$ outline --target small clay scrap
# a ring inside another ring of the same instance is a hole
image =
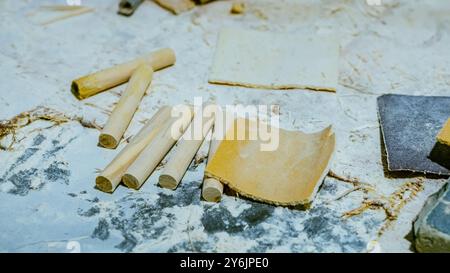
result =
[[[431,253],[443,252],[450,253],[450,179],[440,191],[430,196],[426,202],[422,210],[413,224],[415,239],[415,247],[418,252],[433,252]]]
[[[297,88],[335,92],[338,82],[338,67],[339,45],[333,35],[321,35],[307,36],[297,33],[277,33],[246,30],[235,28],[225,28],[219,34],[215,55],[209,78],[210,83],[243,86],[247,87],[273,89],[290,89]]]
[[[326,174],[328,173],[331,160],[335,147],[335,135],[332,131],[331,126],[319,132],[310,134],[279,129],[278,140],[278,147],[273,150],[262,150],[261,145],[264,141],[254,140],[248,137],[264,125],[260,122],[238,118],[227,132],[226,137],[221,143],[212,159],[208,164],[205,171],[205,175],[214,178],[227,185],[240,195],[259,201],[277,205],[289,206],[308,205],[313,199]],[[276,128],[268,126],[270,131]]]
[[[444,123],[450,115],[450,97],[426,96],[413,96],[389,94],[378,97],[378,107],[381,132],[387,157],[387,165],[389,172],[403,171],[407,171],[441,175],[450,175],[450,170],[432,161],[428,156],[434,145],[436,140],[436,136]]]
[[[177,15],[186,11],[190,10],[195,7],[195,5],[194,1],[190,0],[153,0],[162,7],[170,11],[174,14]]]
[[[241,14],[245,12],[245,3],[241,2],[234,2],[231,7],[230,12],[232,14]]]
[[[430,159],[444,167],[448,169],[450,169],[450,117],[439,133],[436,138],[436,143],[432,150],[430,154]]]

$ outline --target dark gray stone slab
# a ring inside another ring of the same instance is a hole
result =
[[[417,251],[422,252],[445,252],[450,253],[450,203],[448,199],[450,195],[450,179],[440,191],[430,196],[421,212],[414,223],[415,245]]]
[[[379,97],[377,101],[381,130],[387,156],[388,170],[392,172],[399,171],[407,171],[443,175],[450,175],[450,170],[432,161],[428,157],[436,142],[436,136],[442,126],[450,115],[450,97],[426,96],[412,96],[387,94]]]

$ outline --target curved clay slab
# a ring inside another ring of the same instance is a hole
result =
[[[242,195],[260,201],[278,205],[292,206],[309,204],[313,199],[318,189],[329,169],[329,165],[335,148],[335,135],[332,131],[331,126],[320,132],[309,134],[279,129],[279,147],[274,151],[261,151],[261,140],[234,140],[236,128],[240,127],[245,130],[247,137],[251,130],[257,129],[257,122],[247,120],[247,127],[237,119],[232,128],[227,131],[227,138],[222,141],[215,155],[208,164],[205,171],[207,175],[217,179]]]

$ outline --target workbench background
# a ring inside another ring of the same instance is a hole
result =
[[[12,252],[33,251],[66,252],[72,250],[110,252],[165,252],[169,251],[220,252],[363,252],[375,245],[375,250],[409,252],[411,247],[406,237],[411,230],[412,222],[428,196],[443,186],[444,179],[423,179],[423,190],[402,208],[395,220],[387,220],[384,209],[371,208],[347,219],[343,214],[361,206],[365,200],[385,201],[408,182],[420,183],[420,178],[387,179],[383,171],[376,103],[377,96],[387,93],[419,95],[450,95],[450,3],[446,1],[381,1],[382,6],[370,6],[364,1],[270,1],[264,0],[248,1],[245,15],[229,15],[231,1],[217,1],[178,16],[173,15],[152,2],[146,0],[130,18],[117,15],[117,1],[81,1],[84,5],[94,7],[96,11],[42,26],[38,6],[45,4],[64,4],[66,1],[0,1],[0,119],[9,119],[22,112],[42,107],[103,125],[125,85],[79,102],[70,92],[70,81],[80,76],[135,57],[161,47],[172,47],[177,54],[176,66],[155,73],[153,81],[125,137],[133,136],[159,107],[166,104],[193,103],[194,95],[222,104],[279,104],[282,128],[315,132],[332,123],[337,135],[337,148],[331,171],[341,176],[354,178],[374,187],[375,192],[367,192],[350,183],[327,177],[310,209],[305,211],[266,205],[226,195],[219,204],[206,203],[200,200],[204,163],[192,166],[175,192],[155,186],[159,171],[153,174],[139,192],[121,186],[111,195],[94,189],[95,174],[113,159],[118,150],[97,148],[98,130],[84,127],[76,120],[55,125],[48,121],[36,121],[18,131],[16,142],[10,151],[0,151],[0,251]],[[340,84],[336,93],[295,90],[264,90],[208,84],[207,80],[218,32],[225,25],[264,31],[319,33],[338,32],[341,38]],[[198,158],[207,154],[207,145],[203,145]],[[338,200],[332,200],[348,191],[352,191]]]

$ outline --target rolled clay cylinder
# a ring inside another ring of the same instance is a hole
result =
[[[219,181],[217,179],[205,176],[203,183],[202,190],[202,196],[206,201],[211,202],[219,202],[221,199],[223,192],[224,187],[222,183]],[[208,162],[210,162],[215,153],[216,152],[221,140],[219,140],[215,137],[213,136],[210,142],[210,145],[208,157]]]
[[[78,99],[84,99],[128,81],[134,70],[141,64],[147,64],[151,66],[154,72],[156,71],[172,65],[175,63],[175,55],[172,49],[168,48],[160,49],[149,54],[138,58],[129,62],[117,65],[112,67],[77,79],[72,82],[71,91]]]
[[[181,136],[192,120],[192,111],[190,111],[191,115],[183,115],[181,119],[179,134],[173,136],[172,126],[174,126],[174,122],[169,122],[165,128],[159,132],[157,136],[152,140],[126,171],[122,178],[123,183],[128,187],[134,189],[139,189],[151,174]],[[180,121],[178,117],[177,121]]]
[[[194,118],[184,136],[190,137],[188,140],[183,138],[179,140],[175,148],[174,154],[170,159],[159,177],[159,186],[173,190],[177,187],[204,140],[206,134],[211,128],[214,122],[214,117],[204,118],[202,113],[197,113]],[[202,124],[201,129],[201,135],[194,133],[199,124]],[[199,135],[195,137],[194,135]]]
[[[122,177],[126,170],[148,144],[171,118],[171,107],[167,106],[164,106],[151,118],[135,137],[131,139],[130,143],[123,149],[118,154],[107,166],[96,179],[96,187],[100,190],[106,192],[113,192],[120,182]]]
[[[119,143],[140,103],[152,79],[153,70],[148,64],[141,64],[133,73],[127,87],[100,134],[99,139],[99,145],[106,148],[115,149]]]

